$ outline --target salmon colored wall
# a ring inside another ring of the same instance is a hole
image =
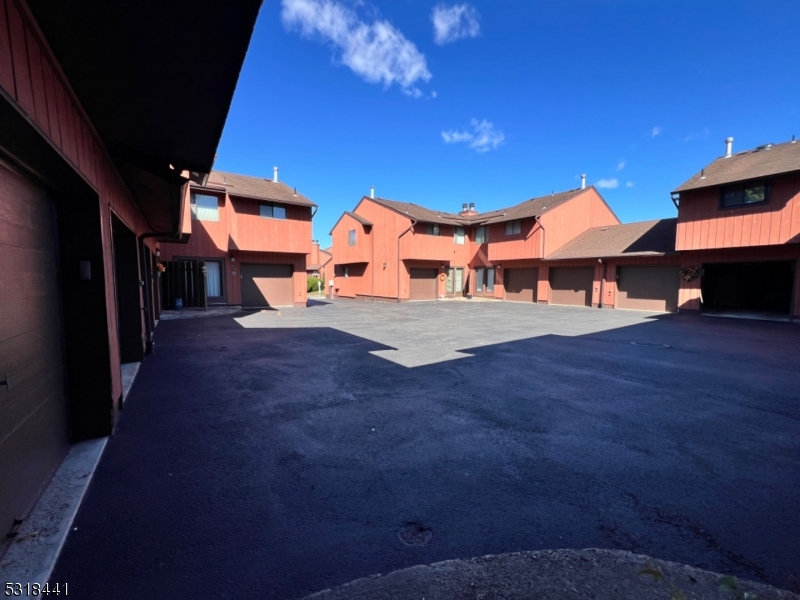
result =
[[[750,206],[726,209],[719,209],[720,197],[718,187],[690,191],[681,193],[679,205],[676,246],[677,250],[691,250],[773,245],[800,241],[800,174],[791,174],[772,178],[769,201],[766,205]]]
[[[116,316],[111,228],[111,211],[138,235],[150,229],[113,163],[98,135],[24,2],[13,0],[0,0],[0,86],[7,96],[29,117],[33,125],[99,195],[104,261],[103,267],[106,283],[106,317],[108,325],[111,360],[112,400],[121,396],[122,390]],[[148,246],[153,250],[156,243],[150,239]]]
[[[590,228],[619,224],[619,220],[600,196],[593,188],[587,188],[584,192],[539,217],[544,229],[544,257],[549,255]]]
[[[205,191],[199,192],[206,195],[213,195],[219,199],[219,222],[195,220],[191,220],[192,233],[187,243],[160,243],[162,260],[169,261],[177,257],[221,258],[227,256],[230,222],[232,214],[226,194]]]
[[[530,258],[540,258],[542,253],[541,228],[534,218],[521,219],[521,234],[505,235],[505,223],[494,224],[489,226],[488,259],[493,262]]]
[[[403,237],[401,244],[401,260],[419,260],[440,261],[451,266],[466,267],[470,260],[472,232],[469,227],[465,227],[465,244],[455,244],[455,226],[447,225],[440,225],[440,236],[429,235],[426,233],[427,223],[420,222],[414,225],[414,229]]]
[[[258,215],[260,201],[228,196],[226,207],[229,214],[230,232],[230,248],[245,251],[291,253],[300,253],[307,254],[311,251],[312,229],[311,207],[286,204],[286,219],[265,218]]]

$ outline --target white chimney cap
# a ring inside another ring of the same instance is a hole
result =
[[[279,170],[277,166],[276,165],[273,169],[273,182],[278,182],[278,172]]]
[[[370,191],[370,196],[371,198],[375,198],[375,186],[371,186]]]
[[[725,140],[726,146],[726,152],[725,157],[730,157],[732,154],[732,147],[734,139],[733,137],[729,137]]]

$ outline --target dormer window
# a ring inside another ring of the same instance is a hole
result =
[[[259,208],[259,215],[264,218],[285,219],[286,217],[286,209],[284,205],[269,203],[260,203]]]
[[[757,181],[722,187],[720,193],[720,204],[721,208],[732,208],[757,204],[764,204],[768,202],[769,189],[768,182],[764,180]]]
[[[439,236],[440,234],[440,228],[439,224],[429,223],[427,224],[426,225],[426,234],[428,235]]]

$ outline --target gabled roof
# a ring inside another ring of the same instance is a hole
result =
[[[481,220],[488,224],[533,217],[537,217],[549,210],[595,187],[590,186],[587,188],[580,188],[563,192],[556,193],[546,196],[531,199],[516,205],[490,213],[485,213],[479,216]]]
[[[270,179],[217,171],[212,171],[204,188],[227,192],[231,196],[268,200],[288,204],[315,207],[315,203],[282,182],[274,182]],[[199,188],[200,186],[192,185]]]
[[[411,203],[381,198],[368,198],[364,198],[402,214],[417,221],[445,224],[458,225],[463,224],[465,217],[462,217],[457,214],[433,210]]]
[[[586,258],[600,258],[634,256],[655,256],[675,253],[675,245],[677,218],[665,219],[591,228],[546,257],[545,260],[556,260]]]
[[[432,210],[412,203],[398,201],[381,198],[369,198],[365,197],[361,200],[369,200],[418,221],[443,224],[460,225],[475,225],[497,223],[513,220],[536,217],[553,208],[595,187],[590,186],[586,188],[581,188],[530,199],[518,204],[505,208],[469,215]]]
[[[331,235],[333,231],[337,226],[344,216],[348,216],[361,224],[366,227],[371,227],[374,225],[362,216],[350,211],[344,211],[343,213],[330,230],[329,235]]]
[[[737,182],[795,171],[800,171],[800,143],[789,142],[780,144],[770,144],[735,154],[729,157],[720,157],[673,191],[679,192]]]

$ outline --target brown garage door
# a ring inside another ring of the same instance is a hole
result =
[[[242,304],[243,308],[262,308],[294,305],[293,265],[241,264],[241,282]]]
[[[14,519],[24,518],[68,449],[66,400],[64,389],[61,312],[52,205],[41,188],[0,164],[0,294],[0,380],[8,379],[10,386],[0,386],[0,527],[0,538],[10,530]]]
[[[521,269],[506,269],[504,274],[505,280],[504,284],[506,293],[506,300],[513,301],[535,302],[537,299],[538,269],[534,268]]]
[[[551,304],[582,306],[591,306],[591,302],[594,271],[594,267],[560,267],[550,269]]]
[[[437,285],[438,269],[427,269],[410,269],[410,300],[435,300],[437,297]]]
[[[677,309],[678,293],[680,282],[679,268],[675,266],[667,267],[656,267],[622,266],[617,268],[617,294],[616,307],[623,309],[630,309],[669,312],[673,312]]]

